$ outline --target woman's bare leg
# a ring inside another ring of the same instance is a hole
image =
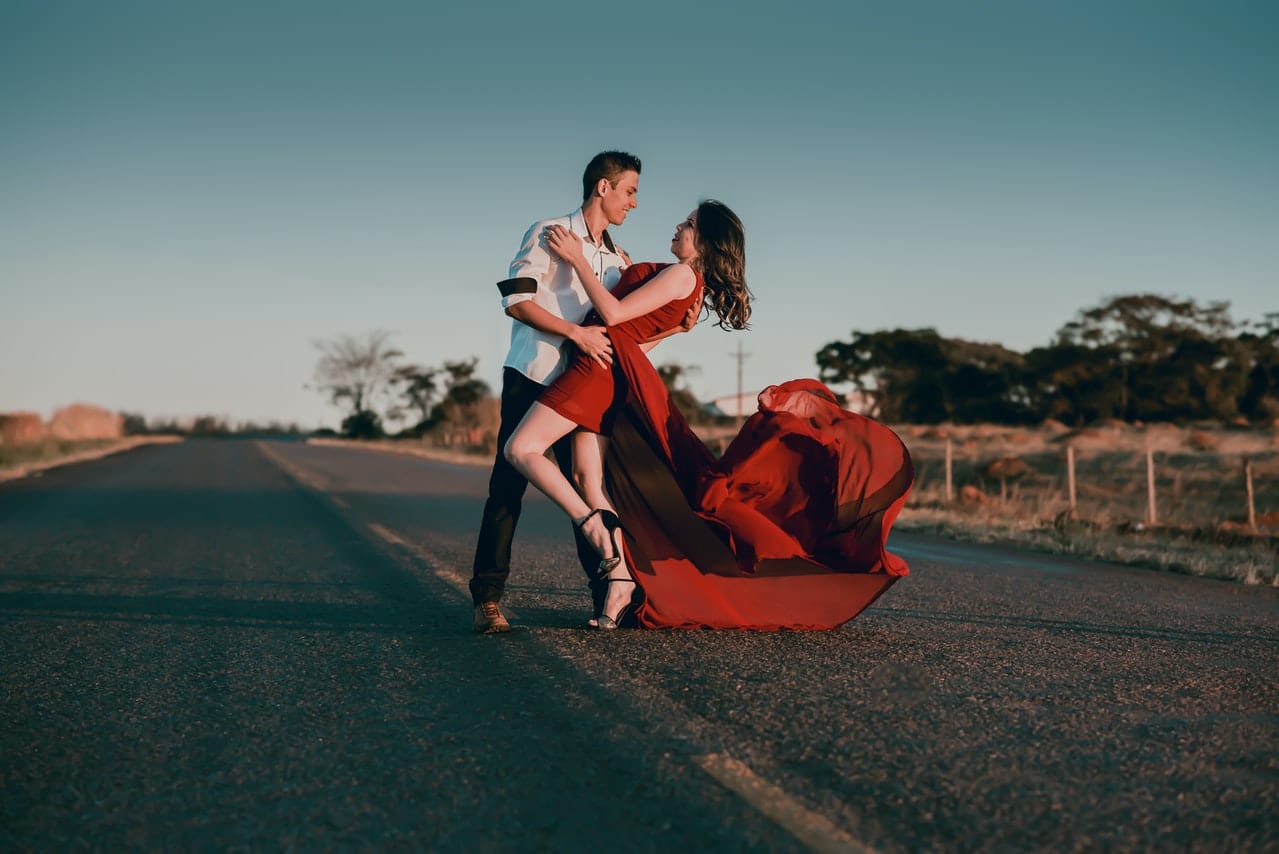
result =
[[[504,447],[505,458],[533,484],[566,512],[574,523],[581,525],[583,533],[602,557],[610,554],[608,531],[597,515],[584,525],[581,520],[588,516],[592,509],[556,465],[546,455],[547,450],[559,439],[578,428],[577,424],[540,403],[535,403],[522,420]]]
[[[609,440],[605,436],[580,430],[573,437],[574,473],[578,488],[587,503],[593,508],[604,508],[616,513],[616,509],[604,489],[603,461],[606,454]],[[618,529],[614,533],[613,554],[621,556],[621,561],[608,574],[608,578],[614,580],[608,587],[602,613],[615,619],[623,608],[630,602],[635,589],[635,582],[626,564],[622,532]]]

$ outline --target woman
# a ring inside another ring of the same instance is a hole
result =
[[[591,625],[613,630],[633,607],[641,626],[693,628],[833,628],[854,617],[908,570],[904,561],[885,550],[888,532],[914,480],[909,455],[897,435],[871,419],[840,409],[833,394],[816,380],[798,380],[771,387],[760,395],[760,410],[717,461],[682,418],[640,343],[674,327],[692,303],[703,299],[717,314],[721,328],[745,329],[750,313],[750,295],[744,283],[744,233],[739,219],[723,204],[707,200],[677,228],[671,247],[678,263],[633,265],[610,295],[583,260],[575,236],[558,230],[547,234],[549,248],[576,269],[614,344],[614,364],[607,369],[580,354],[522,421],[505,448],[508,459],[571,517],[601,556],[600,572],[608,581],[604,606]],[[553,442],[574,430],[575,475],[581,495],[543,455]],[[611,495],[603,488],[606,458]],[[629,537],[624,543],[618,510]]]
[[[634,360],[643,343],[677,327],[691,306],[701,301],[709,302],[724,328],[745,329],[750,315],[749,294],[744,278],[744,231],[739,219],[729,208],[716,200],[705,200],[676,229],[670,245],[677,264],[639,264],[629,267],[611,293],[604,287],[583,255],[578,237],[555,225],[547,230],[548,247],[577,272],[600,320],[608,327],[615,360],[611,369],[579,352],[569,368],[548,389],[520,423],[504,450],[511,463],[564,510],[601,555],[600,572],[608,581],[603,609],[590,624],[605,629],[617,628],[627,608],[635,602],[636,584],[626,567],[618,517],[604,487],[604,459],[613,420],[627,399],[628,384],[621,363]],[[576,489],[545,456],[547,448],[575,429],[573,444]]]

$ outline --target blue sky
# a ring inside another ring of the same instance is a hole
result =
[[[805,3],[473,4],[441,12],[420,3],[7,3],[0,17],[0,410],[50,410],[77,400],[157,416],[196,414],[335,425],[340,415],[307,387],[317,355],[312,340],[382,328],[419,364],[479,356],[481,376],[497,386],[509,331],[495,287],[529,223],[577,207],[582,166],[598,149],[625,148],[644,159],[639,207],[615,236],[638,259],[666,259],[673,226],[704,196],[728,202],[747,224],[748,278],[757,297],[752,331],[728,334],[708,324],[659,346],[653,358],[699,366],[690,385],[704,399],[735,391],[737,342],[744,344],[747,390],[815,372],[814,352],[854,330],[933,327],[943,334],[1027,349],[1044,344],[1078,311],[1117,293],[1148,292],[1230,302],[1236,320],[1279,311],[1279,7],[1272,3],[1076,2]]]

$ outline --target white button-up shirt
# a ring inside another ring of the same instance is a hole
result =
[[[605,230],[598,245],[592,241],[581,208],[568,215],[534,223],[525,234],[520,249],[510,264],[508,279],[498,283],[504,308],[530,299],[552,314],[572,323],[580,323],[592,306],[578,275],[572,266],[562,261],[547,248],[544,232],[549,225],[560,225],[582,238],[583,255],[603,285],[611,291],[628,262]],[[565,338],[542,332],[518,320],[513,320],[510,347],[504,365],[519,371],[533,381],[546,385],[555,379],[567,364],[567,356],[560,350]]]

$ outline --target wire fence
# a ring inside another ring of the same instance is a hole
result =
[[[1279,531],[1279,451],[1263,451],[1244,454],[1172,450],[1087,448],[1070,445],[1012,454],[1005,448],[990,448],[946,440],[942,443],[910,442],[917,475],[913,503],[985,505],[989,510],[1109,524],[1231,529],[1249,532]]]

